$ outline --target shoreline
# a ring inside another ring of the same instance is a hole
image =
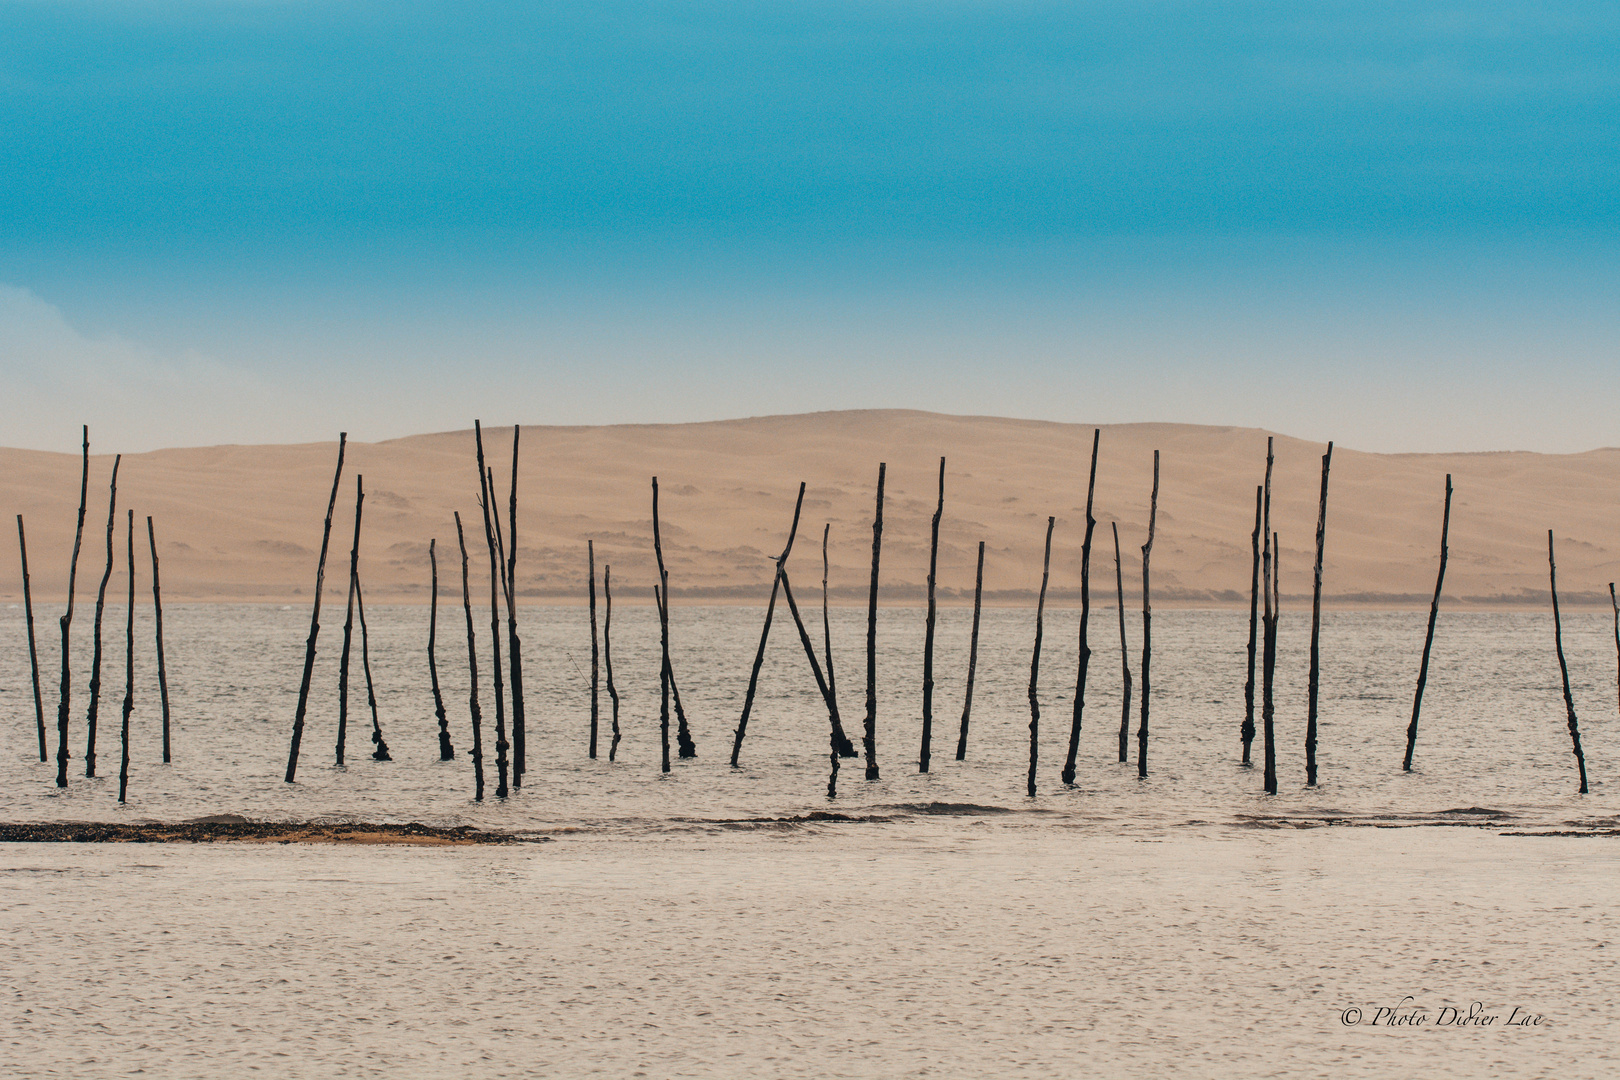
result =
[[[375,845],[456,846],[541,842],[546,838],[529,838],[513,833],[483,831],[471,826],[440,828],[413,822],[404,824],[370,823],[253,822],[236,815],[218,815],[186,822],[130,824],[80,821],[68,822],[0,823],[0,843],[321,843]]]

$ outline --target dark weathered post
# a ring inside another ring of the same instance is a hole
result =
[[[373,722],[371,737],[374,747],[372,758],[377,761],[391,761],[392,759],[381,729],[372,673],[369,664],[368,632],[363,603],[363,590],[356,577],[356,604],[361,632],[362,656],[362,665],[366,683],[368,704]]]
[[[59,695],[57,764],[58,768],[56,783],[59,788],[67,787],[67,764],[70,757],[68,743],[71,689],[70,634],[74,603],[77,564],[81,548],[87,496],[88,468],[88,427],[83,427],[83,461],[81,479],[81,494],[77,518],[77,525],[70,570],[66,611],[59,621],[62,639],[61,656],[62,668]]]
[[[307,706],[319,630],[319,615],[324,585],[324,568],[328,550],[333,515],[340,482],[347,433],[340,433],[339,455],[330,498],[323,528],[323,536],[318,564],[310,632],[307,638],[305,660],[290,746],[288,765],[284,777],[285,782],[294,783]]]
[[[1314,567],[1312,619],[1308,684],[1308,706],[1307,731],[1305,739],[1307,786],[1315,786],[1317,774],[1316,755],[1319,684],[1319,645],[1321,588],[1325,533],[1325,517],[1328,492],[1329,471],[1333,444],[1330,440],[1322,461],[1322,476],[1316,537],[1316,553]]]
[[[981,540],[978,545],[976,579],[973,616],[970,637],[970,654],[956,756],[957,761],[965,760],[973,693],[976,675],[976,664],[980,621],[985,543]]]
[[[505,572],[508,625],[508,655],[512,717],[512,754],[513,786],[520,788],[526,772],[526,707],[523,678],[522,645],[517,626],[516,612],[517,594],[516,569],[518,541],[517,526],[517,497],[520,427],[514,423],[511,477],[508,510],[508,536],[510,541]],[[592,757],[594,757],[594,697],[593,693],[593,726]],[[497,509],[495,516],[498,529],[499,517]],[[491,497],[494,489],[491,483]]]
[[[454,760],[454,752],[437,672],[435,653],[438,586],[436,563],[436,538],[431,538],[429,548],[431,575],[430,622],[427,652],[435,711],[439,729],[440,761]]]
[[[153,570],[153,592],[155,623],[156,649],[162,716],[162,759],[165,764],[171,763],[171,732],[170,709],[167,689],[165,651],[163,641],[163,623],[159,571],[159,559],[156,551],[153,518],[149,515],[146,520]]]
[[[1273,679],[1275,666],[1276,634],[1276,613],[1274,609],[1274,535],[1270,528],[1270,483],[1273,464],[1272,439],[1268,437],[1267,463],[1263,488],[1263,524],[1262,581],[1264,609],[1263,614],[1262,715],[1264,754],[1264,788],[1267,794],[1277,794],[1277,781],[1275,763]]]
[[[1588,794],[1588,785],[1584,758],[1562,642],[1561,625],[1556,586],[1556,570],[1553,545],[1553,531],[1548,531],[1550,581],[1555,630],[1555,645],[1561,672],[1564,701],[1566,705],[1568,728],[1572,743],[1572,750],[1578,766],[1580,782],[1579,794]]]
[[[788,539],[781,555],[774,559],[776,570],[758,647],[752,668],[738,725],[735,731],[733,749],[730,761],[732,767],[738,767],[740,750],[746,731],[756,693],[758,679],[762,668],[777,597],[782,583],[781,571],[795,538],[806,487],[805,483],[801,481]]]
[[[661,772],[668,774],[671,770],[669,735],[670,705],[670,666],[668,656],[667,611],[660,586],[654,586],[655,602],[659,616],[662,641],[662,652],[660,676],[660,720]]]
[[[119,803],[126,802],[130,759],[129,746],[130,719],[134,706],[133,680],[134,676],[134,594],[135,576],[133,530],[133,511],[129,509],[127,524],[127,548],[128,592],[126,614],[126,691],[122,706],[121,743],[121,762],[119,778]]]
[[[1044,602],[1049,576],[1051,540],[1056,517],[1049,516],[1046,532],[1042,582],[1038,600],[1035,639],[1032,658],[1028,697],[1031,715],[1029,726],[1029,761],[1027,779],[1027,793],[1030,798],[1036,795],[1036,779],[1039,739],[1039,723],[1038,678],[1043,632]]]
[[[1617,659],[1620,659],[1620,599],[1616,598],[1615,584],[1611,581],[1609,588],[1611,595],[1611,604],[1614,610],[1614,628],[1617,650]],[[37,693],[37,678],[36,680],[36,695]]]
[[[1112,522],[1112,528],[1115,548],[1117,604],[1122,660],[1122,717],[1118,738],[1118,763],[1127,763],[1133,682],[1130,668],[1124,611],[1121,554],[1117,526],[1117,522]]]
[[[478,463],[483,474],[480,495],[490,567],[492,658],[491,663],[496,715],[497,798],[506,798],[509,794],[508,771],[508,752],[510,748],[505,721],[505,704],[500,642],[500,591],[504,583],[505,563],[498,548],[491,514],[499,512],[492,507],[493,471],[484,469],[480,430],[475,421],[475,433],[478,439]]]
[[[483,801],[485,786],[481,734],[481,711],[478,694],[477,661],[474,623],[470,598],[469,569],[463,526],[458,511],[454,513],[461,556],[464,606],[469,663],[469,705],[474,744],[470,752],[473,761],[475,778],[475,800]]]
[[[660,584],[660,608],[661,630],[663,635],[664,665],[667,671],[668,690],[673,702],[678,726],[677,735],[679,757],[683,759],[696,757],[695,743],[692,739],[669,657],[668,638],[668,610],[669,600],[668,573],[662,556],[660,522],[658,508],[658,486],[656,475],[652,478],[653,500],[653,526],[656,558],[658,567]]]
[[[876,630],[882,526],[883,494],[887,463],[880,463],[876,499],[876,510],[873,531],[873,549],[869,601],[867,637],[866,709],[863,741],[866,760],[865,779],[879,780],[875,748],[877,704],[876,685]]]
[[[927,602],[924,659],[921,744],[919,759],[919,773],[928,773],[931,755],[933,679],[933,660],[936,620],[936,585],[939,530],[943,512],[945,456],[940,458],[937,508],[932,520],[929,571],[927,582]]]
[[[619,721],[619,696],[614,682],[611,655],[611,565],[605,565],[603,579],[605,610],[603,629],[603,655],[605,670],[606,687],[612,704],[612,734],[608,757],[610,763],[615,761],[617,748],[621,735]]]
[[[855,757],[854,751],[841,724],[841,718],[836,699],[824,677],[810,637],[794,600],[785,568],[779,566],[778,573],[782,591],[816,682],[828,711],[833,744],[842,756]]]
[[[830,523],[825,523],[823,539],[823,622],[827,693],[831,712],[840,717],[834,726],[833,738],[837,756],[844,758],[856,758],[858,754],[841,725],[841,715],[838,708],[838,698],[831,645],[828,588],[829,573],[828,542],[830,531]],[[833,783],[835,787],[836,768]]]
[[[1256,497],[1255,524],[1251,539],[1253,556],[1251,590],[1251,605],[1247,646],[1247,677],[1244,688],[1245,714],[1240,730],[1242,746],[1242,765],[1252,768],[1251,745],[1256,732],[1254,720],[1255,708],[1257,634],[1257,623],[1260,599],[1261,537],[1262,521],[1262,487],[1257,484]]]
[[[339,714],[335,752],[335,764],[340,767],[345,765],[346,730],[348,707],[348,690],[356,593],[358,585],[358,547],[361,531],[363,503],[363,476],[357,473],[357,494],[346,609],[339,673]]]
[[[596,579],[594,561],[594,542],[588,539],[588,591],[591,640],[591,706],[588,757],[593,760],[597,757],[597,749],[599,718],[599,653],[596,596]]]
[[[1407,732],[1407,745],[1402,771],[1412,772],[1412,762],[1418,730],[1419,717],[1429,664],[1432,644],[1448,555],[1447,541],[1449,528],[1449,514],[1452,496],[1451,474],[1447,473],[1439,566],[1435,591],[1432,601],[1415,693],[1412,716]],[[1620,646],[1620,633],[1617,633],[1617,646]],[[1614,590],[1611,584],[1611,597]]]
[[[116,493],[116,485],[121,455],[116,455],[112,473],[107,531],[107,558],[105,571],[98,592],[94,623],[93,657],[86,731],[85,776],[90,779],[96,777],[96,742],[101,682],[102,642],[102,628],[106,590],[113,570]]]
[[[1095,520],[1093,513],[1093,505],[1097,460],[1100,441],[1100,429],[1095,429],[1088,486],[1084,539],[1082,547],[1081,594],[1082,607],[1078,632],[1078,666],[1071,731],[1067,757],[1061,776],[1063,784],[1074,784],[1077,755],[1082,726],[1086,678],[1091,652],[1088,642],[1088,629],[1090,600],[1089,587],[1089,565]]]
[[[22,575],[33,691],[36,713],[40,759],[42,763],[48,761],[47,733],[44,719],[34,622],[31,601],[30,577],[28,569],[23,515],[18,514],[17,519],[21,557]]]
[[[1143,647],[1141,670],[1140,718],[1137,737],[1138,745],[1138,777],[1147,777],[1147,750],[1149,730],[1151,644],[1150,561],[1156,526],[1156,506],[1159,483],[1159,451],[1154,453],[1153,485],[1150,506],[1150,517],[1147,539],[1142,548],[1143,571]]]

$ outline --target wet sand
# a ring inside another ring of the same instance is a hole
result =
[[[361,823],[253,822],[236,815],[221,815],[184,822],[161,823],[49,822],[25,823],[0,823],[0,843],[323,843],[376,845],[455,846],[508,843],[544,839],[519,836],[513,833],[487,832],[466,825],[444,828],[415,823]]]

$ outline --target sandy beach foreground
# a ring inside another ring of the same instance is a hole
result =
[[[877,464],[888,463],[882,581],[884,602],[913,604],[923,597],[940,456],[947,457],[938,578],[944,603],[971,602],[977,544],[986,541],[985,596],[992,603],[1028,603],[1039,586],[1044,519],[1056,515],[1050,599],[1077,600],[1092,426],[892,410],[862,410],[688,424],[522,428],[519,474],[518,593],[526,602],[584,602],[587,539],[595,543],[598,568],[612,564],[617,603],[647,603],[654,583],[650,478],[660,476],[662,529],[673,597],[685,601],[762,603],[771,581],[768,557],[782,549],[799,481],[808,484],[796,565],[804,583],[819,579],[821,526],[829,525],[830,590],[835,603],[865,600]],[[1608,603],[1606,583],[1619,577],[1620,449],[1574,454],[1369,454],[1339,445],[1333,459],[1323,588],[1329,605],[1423,606],[1433,588],[1445,475],[1455,477],[1447,596],[1453,603],[1487,606],[1543,604],[1546,596],[1546,530],[1558,531],[1565,603]],[[154,516],[167,598],[308,602],[337,448],[331,443],[162,450],[123,458],[118,505]],[[1108,523],[1120,523],[1127,595],[1136,595],[1155,449],[1163,460],[1154,569],[1156,603],[1247,606],[1256,486],[1263,478],[1267,433],[1256,429],[1169,424],[1104,425],[1097,476],[1098,543],[1092,571],[1109,564]],[[452,511],[476,515],[477,478],[471,430],[349,445],[335,528],[334,560],[346,553],[357,474],[367,487],[360,566],[370,601],[425,601],[429,587],[428,543],[437,537],[442,595],[459,597]],[[63,454],[0,449],[0,507],[26,517],[35,598],[55,603],[64,595],[79,486],[78,430],[63,431]],[[1323,445],[1277,436],[1272,518],[1280,539],[1284,600],[1308,599]],[[112,450],[92,433],[86,572],[104,514]],[[510,473],[511,427],[486,427],[486,444],[503,500]],[[341,603],[347,580],[340,571],[326,576],[331,597]],[[20,577],[0,580],[0,599],[20,600]],[[480,535],[470,538],[475,572],[483,560]]]

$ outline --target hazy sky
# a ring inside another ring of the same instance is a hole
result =
[[[85,419],[98,449],[396,435],[489,423],[675,421],[848,407],[907,407],[1088,422],[1163,420],[1254,425],[1370,450],[1583,449],[1620,443],[1620,9],[1604,2],[1021,2],[1014,0],[508,3],[302,0],[0,0],[0,362],[8,404],[0,444],[73,450]]]

